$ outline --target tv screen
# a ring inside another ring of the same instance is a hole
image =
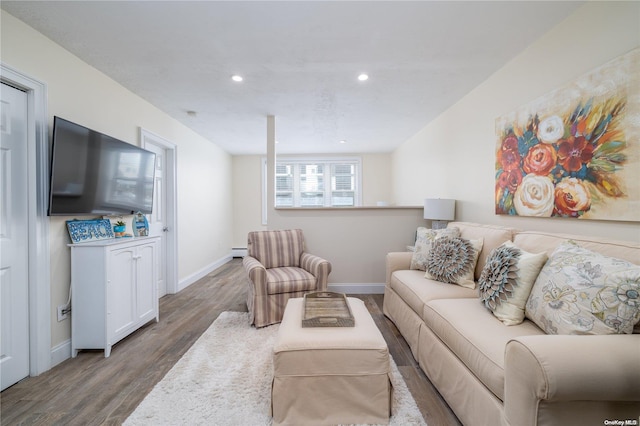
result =
[[[133,214],[139,212],[147,214],[152,212],[153,196],[155,154],[146,150],[58,117],[54,117],[50,188],[49,215],[114,214]]]

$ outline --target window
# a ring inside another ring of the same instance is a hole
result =
[[[276,164],[275,183],[275,199],[276,207],[338,207],[357,206],[361,205],[360,184],[361,162],[359,158],[308,159],[279,157]]]

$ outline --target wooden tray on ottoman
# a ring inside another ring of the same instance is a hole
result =
[[[304,294],[304,308],[302,322],[302,327],[354,327],[355,321],[345,294],[332,292],[323,291]]]

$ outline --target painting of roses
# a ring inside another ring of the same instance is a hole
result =
[[[528,216],[631,221],[640,221],[640,49],[636,49],[579,78],[566,86],[496,120],[497,144],[496,157],[495,214]]]

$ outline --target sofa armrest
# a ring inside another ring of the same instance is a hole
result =
[[[411,261],[413,256],[413,252],[389,252],[386,257],[386,285],[389,286],[390,282],[391,274],[398,270],[406,270],[410,269]]]
[[[640,403],[640,335],[613,335],[599,336],[538,335],[519,337],[508,342],[505,351],[505,417],[507,424],[518,425],[537,424],[539,406],[545,403],[551,403],[557,407],[564,403],[579,401],[604,402],[612,408],[618,403],[626,407],[635,402]]]
[[[243,259],[243,265],[248,275],[249,279],[252,283],[254,287],[256,295],[266,295],[267,291],[266,287],[267,283],[266,273],[266,269],[256,258],[249,256],[245,256]]]
[[[331,271],[331,266],[330,262],[318,256],[309,253],[303,252],[300,259],[300,267],[315,276],[317,280],[317,291],[324,291],[327,289],[328,277]]]

